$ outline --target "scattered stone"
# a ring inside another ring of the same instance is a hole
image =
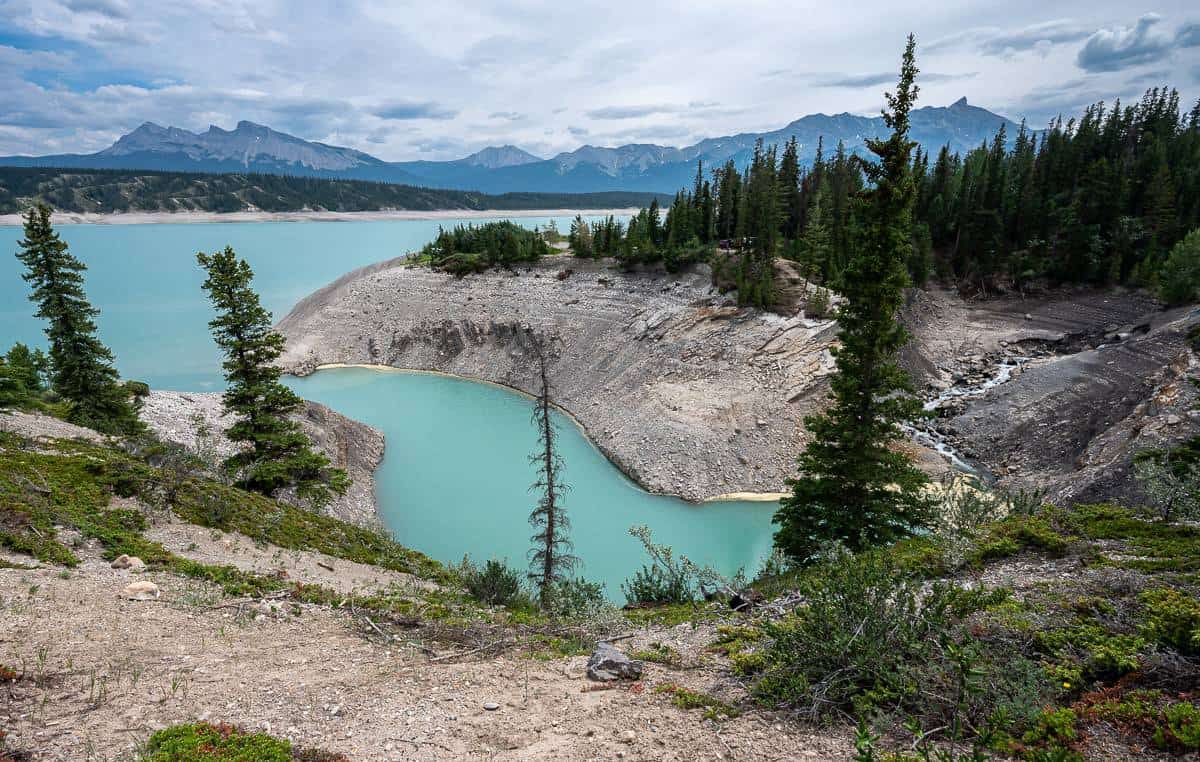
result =
[[[633,744],[637,739],[637,735],[635,731],[631,730],[626,730],[621,732],[620,737],[620,742],[627,744]]]
[[[495,702],[483,702],[483,708],[487,711],[495,711],[501,708],[499,704]]]
[[[752,588],[747,589],[747,590],[734,594],[729,601],[730,608],[736,611],[748,610],[757,606],[765,602],[765,596],[760,592]]]
[[[603,641],[598,643],[587,663],[587,674],[590,679],[603,682],[607,682],[622,679],[635,680],[641,677],[643,669],[642,661],[632,660],[624,653],[609,643]]]
[[[129,569],[135,571],[140,571],[145,568],[145,564],[143,560],[138,557],[122,554],[112,561],[111,568],[116,569]]]
[[[588,660],[587,657],[579,656],[570,658],[563,666],[562,671],[565,676],[571,679],[581,679],[587,675]]]
[[[123,590],[122,596],[130,600],[136,600],[143,601],[154,600],[158,598],[160,594],[159,587],[153,582],[142,580],[127,585]]]

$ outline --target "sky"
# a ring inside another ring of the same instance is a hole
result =
[[[894,82],[907,32],[917,35],[922,105],[947,105],[959,98],[1036,126],[1095,101],[1130,100],[1156,84],[1176,87],[1189,107],[1200,93],[1200,8],[1193,3],[1096,0],[921,3],[881,0],[835,3],[682,0],[678,2],[438,0],[434,2],[190,0],[184,3],[131,0],[0,0],[0,155],[98,151],[146,120],[202,132],[210,123],[230,130],[243,118],[312,140],[357,148],[389,161],[454,159],[488,145],[513,144],[545,158],[580,146],[643,143],[683,146],[707,137],[776,129],[810,112],[876,114]]]

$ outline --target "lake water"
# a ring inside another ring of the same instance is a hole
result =
[[[88,265],[87,292],[101,313],[97,321],[102,339],[114,350],[122,376],[144,380],[153,387],[182,391],[219,391],[222,386],[218,356],[206,325],[211,316],[194,254],[231,245],[251,264],[263,303],[279,318],[297,301],[351,269],[413,251],[457,221],[391,220],[366,222],[297,222],[129,225],[63,225],[58,228],[73,253]],[[444,561],[459,561],[466,552],[478,560],[497,557],[524,567],[531,531],[526,520],[535,496],[527,490],[535,475],[527,457],[536,441],[528,398],[496,386],[432,375],[339,368],[288,381],[299,393],[382,430],[387,438],[386,456],[376,476],[381,514],[400,542]],[[640,543],[626,532],[634,523],[650,525],[656,540],[728,574],[743,566],[752,573],[770,550],[773,503],[721,502],[698,506],[643,492],[608,462],[567,418],[558,416],[573,537],[586,577],[605,582],[611,598],[620,599],[620,583],[645,561]],[[20,228],[0,226],[0,348],[17,341],[43,345],[42,325],[34,318],[15,255]],[[545,225],[549,218],[521,218],[521,225]],[[568,229],[569,218],[554,218],[561,231]]]

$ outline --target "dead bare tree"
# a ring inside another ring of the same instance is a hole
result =
[[[527,333],[535,356],[538,390],[531,419],[538,430],[538,448],[530,457],[530,462],[536,466],[538,477],[529,489],[539,491],[540,497],[528,520],[536,532],[530,537],[534,546],[529,553],[530,565],[529,578],[538,589],[540,603],[544,609],[548,607],[555,583],[566,579],[579,560],[571,554],[573,545],[569,537],[569,521],[561,501],[563,495],[569,488],[560,479],[564,464],[557,450],[557,430],[552,418],[552,388],[548,374],[546,351],[541,337],[528,328]]]

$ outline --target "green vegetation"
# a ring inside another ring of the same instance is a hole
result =
[[[1024,584],[1019,592],[959,585],[942,562],[922,566],[918,559],[940,560],[951,539],[942,534],[904,540],[890,547],[830,558],[755,586],[797,589],[804,602],[785,619],[720,630],[712,649],[729,655],[734,672],[748,677],[755,697],[770,707],[791,709],[813,719],[849,716],[861,719],[860,759],[873,759],[878,741],[869,728],[886,735],[909,734],[918,759],[937,759],[937,743],[954,742],[972,750],[965,759],[986,759],[990,750],[1029,759],[1079,759],[1093,733],[1113,729],[1132,746],[1147,745],[1177,753],[1195,748],[1200,721],[1195,685],[1200,684],[1200,576],[1200,527],[1165,522],[1113,505],[1080,505],[1069,509],[1047,506],[1013,514],[973,532],[963,555],[969,567],[982,568],[1019,554],[1033,557],[1035,569],[1054,558],[1062,570]]]
[[[679,667],[682,663],[682,657],[680,653],[671,647],[659,642],[651,642],[647,648],[631,652],[629,656],[633,659],[654,663],[673,668]]]
[[[443,190],[377,182],[249,173],[212,174],[140,170],[114,170],[0,167],[0,214],[21,213],[40,202],[66,212],[203,211],[220,213],[253,210],[276,212],[323,210],[339,212],[460,209],[464,210],[595,209],[635,207],[648,204],[655,194],[616,191],[578,194],[517,192],[494,195],[470,191]]]
[[[231,567],[206,565],[177,556],[143,537],[147,518],[138,510],[108,508],[112,495],[135,496],[154,506],[161,500],[162,471],[129,454],[104,446],[64,441],[34,451],[27,440],[9,433],[0,435],[0,545],[45,561],[74,567],[79,561],[72,548],[60,541],[56,527],[67,527],[101,543],[107,559],[123,554],[139,556],[149,565],[218,584],[229,595],[259,594],[288,588],[286,583],[278,578],[246,573]],[[196,475],[185,480],[170,508],[185,520],[226,531],[236,531],[258,540],[291,549],[315,550],[333,556],[445,582],[450,578],[438,563],[379,534]],[[293,591],[309,598],[326,596],[317,588]],[[213,503],[221,504],[221,516],[214,518]]]
[[[17,256],[26,269],[23,278],[32,286],[30,300],[38,305],[36,316],[47,321],[45,332],[49,340],[49,366],[43,358],[27,354],[14,365],[12,354],[19,349],[15,345],[6,358],[6,370],[0,385],[0,393],[18,403],[38,395],[39,377],[49,369],[52,391],[67,405],[66,418],[72,422],[108,433],[129,434],[141,430],[133,389],[119,383],[111,352],[98,338],[94,319],[98,312],[87,299],[83,286],[84,264],[70,253],[67,245],[53,229],[50,220],[51,210],[44,204],[30,209],[24,221],[24,233]]]
[[[50,409],[48,402],[51,396],[49,392],[50,372],[49,359],[41,349],[32,350],[23,343],[16,342],[5,355],[0,355],[0,406],[27,409]],[[67,411],[60,411],[64,416]]]
[[[210,255],[199,253],[196,258],[208,275],[203,285],[218,315],[209,323],[214,339],[226,358],[222,365],[228,386],[223,396],[224,410],[236,419],[225,434],[230,441],[250,445],[226,459],[224,466],[244,488],[272,497],[287,488],[319,509],[338,495],[344,494],[350,483],[345,471],[331,468],[329,458],[315,451],[297,423],[286,416],[302,407],[304,400],[278,381],[282,372],[274,363],[283,352],[284,338],[273,330],[271,317],[251,285],[253,274],[247,262],[238,258],[232,248]]]
[[[146,762],[347,762],[347,758],[339,754],[312,750],[294,749],[290,742],[262,733],[252,733],[232,724],[200,722],[169,727],[155,732],[148,740],[141,758]]]
[[[867,140],[867,146],[880,160],[868,170],[873,186],[864,209],[865,228],[859,249],[847,264],[844,291],[847,301],[838,312],[841,346],[835,349],[837,369],[831,380],[833,404],[826,412],[804,420],[813,438],[799,458],[799,475],[788,482],[793,494],[783,499],[773,521],[779,525],[774,544],[798,562],[810,562],[827,543],[838,543],[854,551],[896,540],[932,523],[931,501],[922,492],[927,480],[906,455],[889,446],[903,436],[900,424],[923,415],[907,375],[897,363],[897,354],[909,336],[896,317],[909,281],[904,265],[909,252],[908,235],[914,190],[909,157],[915,143],[908,138],[909,113],[917,95],[914,41],[910,35],[896,94],[887,96],[889,110],[883,115],[894,133],[886,140]]]
[[[653,544],[648,527],[633,527],[629,532],[641,541],[652,562],[644,566],[621,586],[629,605],[689,604],[695,599],[697,580],[694,565],[684,557],[677,557],[669,546]]]
[[[703,714],[706,719],[715,721],[734,718],[741,714],[741,710],[736,706],[709,695],[691,690],[684,687],[669,683],[658,684],[654,689],[656,693],[670,694],[674,705],[684,710],[699,709],[705,709]]]
[[[1192,231],[1173,247],[1158,273],[1158,295],[1161,301],[1170,306],[1195,302],[1200,300],[1200,229]]]
[[[1004,131],[962,157],[943,147],[935,159],[917,147],[908,163],[914,195],[912,215],[902,231],[905,268],[917,286],[934,276],[970,292],[1008,291],[1040,282],[1144,285],[1158,288],[1162,300],[1172,304],[1194,301],[1200,289],[1196,231],[1200,221],[1200,101],[1184,116],[1177,91],[1154,87],[1136,104],[1091,105],[1078,119],[1053,121],[1045,131],[1032,132],[1022,124],[1015,138]],[[619,258],[631,265],[660,261],[668,266],[711,255],[716,242],[731,253],[713,259],[715,283],[737,287],[739,303],[769,308],[773,300],[771,258],[780,256],[797,261],[806,277],[839,292],[855,283],[846,268],[875,232],[864,191],[872,187],[883,165],[849,155],[840,141],[830,157],[820,143],[812,166],[799,168],[794,145],[757,147],[748,168],[729,161],[704,179],[701,165],[693,189],[678,193],[663,225],[658,223],[656,205],[643,210],[624,233],[619,223],[606,227],[604,242],[576,249]]]
[[[479,225],[459,225],[448,231],[440,228],[436,239],[423,247],[419,255],[420,260],[459,276],[482,271],[498,265],[508,267],[524,262],[533,262],[550,253],[549,247],[540,234],[509,221],[483,223]]]

